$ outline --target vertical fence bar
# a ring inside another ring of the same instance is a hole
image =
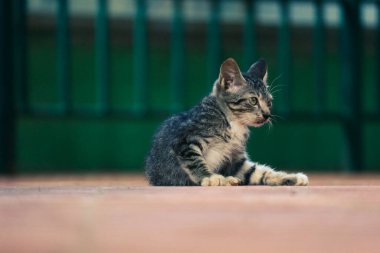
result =
[[[314,65],[314,76],[316,100],[315,101],[315,112],[318,116],[323,112],[326,98],[325,94],[326,90],[325,88],[326,84],[325,57],[325,53],[326,49],[325,44],[324,21],[323,9],[322,0],[315,0],[315,11],[316,17],[313,38],[313,49],[314,57],[313,55]]]
[[[98,6],[96,20],[96,36],[95,40],[96,48],[96,76],[97,98],[97,109],[100,114],[104,114],[108,112],[109,100],[109,49],[108,40],[109,36],[108,29],[108,0],[98,0]]]
[[[68,0],[58,0],[57,19],[57,33],[58,55],[57,61],[58,71],[58,83],[60,106],[60,110],[65,113],[71,112],[71,101],[70,96],[71,92],[70,85],[70,44],[68,8]]]
[[[13,102],[13,75],[12,46],[13,45],[12,40],[12,1],[0,1],[0,174],[6,173],[9,174],[13,172],[14,160],[15,122],[15,114]]]
[[[377,71],[377,111],[377,115],[380,115],[380,3],[379,1],[376,2],[377,18],[377,32],[376,30],[377,36],[376,40],[377,46],[376,50],[377,68],[379,71]]]
[[[135,3],[137,7],[134,23],[133,32],[133,98],[133,105],[132,110],[134,114],[138,115],[142,114],[146,111],[146,107],[147,101],[146,102],[147,85],[146,81],[147,55],[147,31],[146,27],[147,23],[146,19],[147,5],[146,0],[136,0]]]
[[[342,83],[343,105],[342,111],[345,142],[344,149],[345,147],[344,158],[346,171],[360,171],[363,169],[362,156],[362,121],[361,114],[362,110],[361,89],[361,52],[362,54],[361,45],[362,33],[361,31],[359,1],[353,0],[347,0],[342,2],[343,18],[342,36],[341,41],[342,54],[341,58],[342,62]]]
[[[207,48],[208,52],[207,53],[209,66],[208,77],[208,85],[214,82],[218,76],[219,70],[219,65],[221,64],[220,59],[221,50],[220,43],[220,22],[221,0],[210,0],[210,13],[208,22],[207,41]]]
[[[14,70],[14,74],[13,72],[15,91],[16,91],[15,98],[17,109],[21,112],[26,114],[29,110],[28,84],[27,77],[27,63],[26,59],[27,53],[27,19],[26,21],[27,5],[26,0],[12,0],[13,6],[13,37],[14,44],[13,42],[14,51],[13,49],[14,59],[14,66],[18,66]]]
[[[280,1],[280,25],[278,45],[278,52],[279,60],[278,60],[281,78],[284,88],[281,93],[283,93],[282,97],[283,99],[283,103],[284,107],[278,109],[281,114],[286,115],[290,114],[291,108],[291,97],[290,99],[291,91],[291,70],[292,72],[291,63],[291,44],[290,42],[291,38],[289,26],[290,26],[289,9],[289,4],[288,0]]]
[[[183,93],[184,79],[184,43],[183,20],[183,13],[182,9],[183,1],[181,0],[173,0],[173,17],[172,21],[171,48],[171,94],[171,111],[176,112],[182,110]]]
[[[256,40],[255,17],[256,16],[255,9],[255,0],[244,0],[245,13],[244,20],[243,47],[244,57],[243,62],[244,60],[244,70],[247,70],[250,66],[255,60],[256,56]]]

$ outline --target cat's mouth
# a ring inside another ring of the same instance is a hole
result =
[[[269,122],[271,120],[269,119],[264,119],[260,120],[256,120],[256,121],[251,123],[250,125],[255,127],[259,127]]]

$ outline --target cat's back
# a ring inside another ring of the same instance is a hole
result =
[[[214,97],[205,97],[201,102],[188,111],[177,114],[165,120],[158,129],[153,139],[152,148],[153,150],[156,145],[164,144],[167,148],[172,147],[180,142],[184,139],[195,135],[206,134],[218,134],[226,129],[230,127],[229,123],[226,117],[218,105]]]
[[[192,185],[192,184],[185,172],[179,168],[179,164],[173,147],[177,146],[178,140],[180,140],[186,131],[186,123],[189,118],[189,112],[183,112],[166,119],[157,130],[153,138],[150,150],[146,158],[145,165],[145,173],[151,185],[165,186],[176,185]]]
[[[145,166],[146,174],[151,184],[158,185],[176,185],[180,182],[185,185],[191,184],[191,182],[186,174],[180,167],[178,161],[176,152],[190,139],[197,137],[215,136],[223,132],[222,129],[228,127],[228,122],[224,114],[218,107],[216,100],[211,97],[206,97],[197,105],[188,111],[175,115],[164,121],[158,129],[153,139],[150,151],[147,157]],[[165,181],[173,179],[173,182],[167,182]]]

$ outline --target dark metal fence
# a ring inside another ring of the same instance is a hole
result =
[[[162,113],[146,107],[147,82],[146,75],[143,74],[147,66],[147,0],[135,0],[136,11],[134,16],[133,37],[133,105],[128,111],[110,110],[109,82],[110,70],[109,51],[109,33],[108,0],[97,0],[97,10],[95,24],[96,83],[97,91],[97,103],[92,110],[73,109],[71,94],[69,10],[67,0],[58,0],[56,32],[56,40],[58,52],[57,63],[59,103],[43,107],[36,106],[30,103],[27,79],[27,52],[28,38],[26,32],[27,0],[5,1],[0,3],[0,84],[0,171],[4,173],[12,172],[14,141],[14,134],[16,114],[37,117],[102,117],[141,118],[162,115]],[[290,35],[289,3],[295,1],[279,0],[281,14],[281,20],[278,32],[278,61],[283,74],[282,78],[286,88],[283,93],[287,105],[278,112],[290,120],[318,121],[329,120],[340,122],[344,130],[347,162],[346,167],[349,171],[360,171],[363,165],[362,144],[362,120],[379,119],[378,115],[363,115],[361,96],[361,40],[362,26],[360,22],[359,1],[349,0],[332,1],[340,4],[343,15],[341,30],[341,73],[342,71],[341,88],[344,95],[343,110],[338,114],[332,114],[325,111],[324,103],[326,94],[325,89],[326,80],[325,27],[322,8],[325,1],[320,0],[308,1],[315,5],[316,17],[314,26],[313,49],[316,106],[314,112],[303,114],[293,111],[290,101],[292,57]],[[183,1],[173,0],[173,14],[171,24],[171,69],[170,104],[171,112],[183,109],[182,99],[183,93],[182,80],[185,66],[184,59],[184,28]],[[208,81],[212,83],[221,61],[221,35],[220,26],[221,0],[209,0],[211,10],[207,22]],[[244,4],[243,45],[246,66],[256,56],[255,0],[240,0]],[[18,91],[15,97],[13,93],[15,85]],[[380,11],[380,5],[376,4],[378,11]],[[17,113],[13,108],[17,108]]]

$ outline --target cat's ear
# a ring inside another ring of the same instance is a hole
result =
[[[238,65],[233,58],[229,58],[225,61],[224,61],[220,68],[219,83],[220,88],[226,91],[229,90],[233,90],[244,84],[244,78],[243,78],[240,70]]]
[[[253,77],[257,77],[261,79],[265,82],[266,82],[267,76],[267,65],[265,61],[266,60],[260,59],[252,65],[247,72],[247,74]]]

